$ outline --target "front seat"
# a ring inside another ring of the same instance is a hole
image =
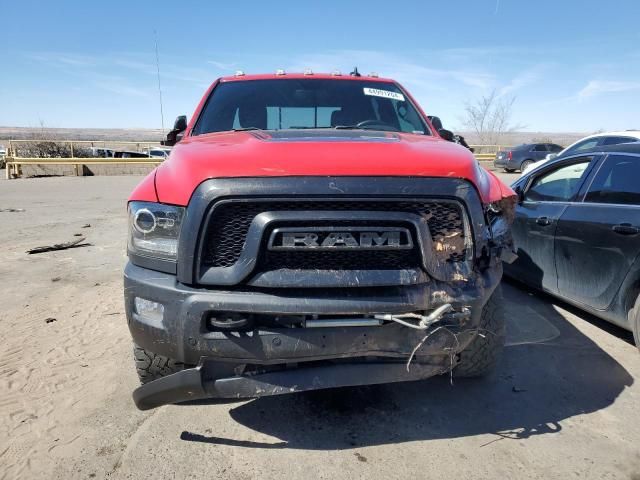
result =
[[[347,111],[341,109],[336,111],[332,112],[331,117],[331,127],[342,126],[352,126],[356,124],[354,116]]]
[[[240,126],[243,128],[253,127],[261,129],[267,129],[267,115],[266,108],[263,106],[250,105],[240,106],[239,113],[239,118]]]

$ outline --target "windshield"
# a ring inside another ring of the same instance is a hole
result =
[[[193,130],[193,135],[215,132],[244,129],[280,130],[287,129],[335,128],[352,128],[403,132],[430,135],[429,130],[416,109],[396,84],[355,80],[304,79],[269,80],[253,80],[222,83],[215,88],[208,100]]]

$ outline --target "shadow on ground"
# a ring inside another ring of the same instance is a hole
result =
[[[517,305],[527,305],[559,331],[558,337],[538,343],[523,343],[506,348],[500,367],[492,376],[484,379],[455,379],[452,386],[448,375],[418,382],[358,388],[348,388],[257,399],[231,409],[230,414],[234,420],[251,429],[278,438],[281,442],[261,443],[208,436],[195,432],[182,432],[181,439],[188,441],[239,446],[247,448],[279,448],[337,450],[364,446],[461,437],[483,434],[495,434],[497,439],[522,439],[537,435],[552,434],[562,431],[562,422],[571,417],[596,411],[610,406],[625,388],[632,385],[633,379],[625,369],[591,340],[579,332],[555,310],[545,297],[543,302],[527,291],[506,283],[504,287],[506,299],[513,304],[511,311],[517,311]],[[509,318],[508,322],[518,322],[519,318]],[[205,423],[202,428],[216,428]]]

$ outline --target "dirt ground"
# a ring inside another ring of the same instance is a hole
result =
[[[508,346],[498,372],[484,380],[457,380],[451,385],[447,376],[420,382],[302,394],[247,401],[163,407],[150,412],[136,411],[130,396],[137,384],[122,299],[122,269],[125,263],[125,198],[141,177],[44,178],[0,181],[0,222],[2,298],[0,320],[0,478],[111,479],[208,478],[234,479],[307,478],[566,478],[640,479],[640,420],[636,410],[640,399],[640,356],[628,333],[542,295],[510,283],[504,284],[508,315]],[[26,249],[75,239],[78,233],[91,245],[64,251],[27,255]]]

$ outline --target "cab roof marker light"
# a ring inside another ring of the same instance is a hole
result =
[[[282,76],[286,74],[285,70],[283,69],[280,69],[276,70],[276,75],[278,76]]]
[[[378,78],[378,76],[379,76],[377,72],[372,72],[368,75],[373,78]]]
[[[337,70],[335,70],[331,72],[331,75],[334,76],[340,76],[342,75],[341,71]]]
[[[313,73],[312,69],[308,68],[305,69],[303,74],[306,75],[313,75]]]
[[[243,76],[245,75],[244,71],[240,70],[238,70],[235,72],[235,76],[238,77]]]

